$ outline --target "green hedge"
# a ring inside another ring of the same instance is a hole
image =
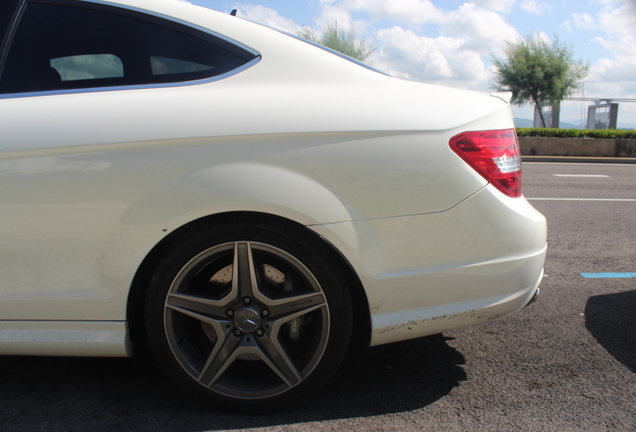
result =
[[[534,128],[516,128],[518,136],[539,137],[577,138],[598,138],[621,139],[636,139],[636,131],[632,130],[612,130],[614,129],[603,130],[564,129]]]

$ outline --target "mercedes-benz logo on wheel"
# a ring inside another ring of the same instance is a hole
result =
[[[261,322],[260,314],[255,310],[251,308],[246,308],[237,312],[234,316],[234,323],[237,329],[245,333],[252,333],[256,331],[260,326]]]

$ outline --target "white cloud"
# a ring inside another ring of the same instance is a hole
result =
[[[338,26],[342,26],[349,27],[353,24],[353,20],[349,11],[341,7],[337,6],[328,5],[323,8],[321,16],[317,19],[317,23],[320,27],[333,26],[337,21]]]
[[[475,4],[467,3],[460,6],[457,10],[446,13],[442,30],[443,34],[450,35],[462,38],[464,42],[461,48],[487,54],[494,52],[499,52],[504,45],[505,41],[512,41],[517,40],[520,36],[514,27],[507,23],[500,14],[476,7]]]
[[[627,47],[619,43],[617,47],[615,42],[610,42],[599,38],[598,41],[607,48],[614,51],[614,58],[602,58],[592,65],[590,69],[590,73],[587,82],[589,88],[594,90],[598,96],[615,97],[636,97],[636,81],[634,81],[634,71],[636,71],[636,47],[633,43]]]
[[[540,31],[535,31],[534,36],[535,37],[539,40],[547,44],[552,44],[553,42],[551,38],[547,33]]]
[[[633,38],[636,31],[636,1],[632,0],[613,0],[615,1],[605,0],[606,5],[604,9],[599,15],[599,20],[604,29],[609,33],[624,36],[629,36]],[[619,7],[613,7],[616,3]]]
[[[542,15],[552,11],[552,7],[547,3],[541,1],[535,0],[525,0],[521,3],[521,7],[528,12],[537,15]]]
[[[261,5],[243,4],[239,4],[237,8],[241,17],[253,21],[275,28],[292,33],[296,33],[300,26],[290,19],[283,17],[276,11],[270,8],[265,7]]]
[[[382,47],[373,57],[373,63],[378,67],[397,76],[408,79],[433,83],[452,85],[456,87],[471,88],[480,87],[485,90],[487,88],[488,76],[485,65],[478,53],[461,48],[465,43],[464,39],[444,37],[430,38],[419,36],[412,31],[396,26],[391,28],[378,31],[376,35],[377,39],[382,41]]]
[[[368,13],[375,19],[390,19],[413,24],[421,24],[438,21],[441,13],[430,0],[394,0],[390,1],[382,0],[344,0],[342,3],[343,8],[350,10],[364,11]]]
[[[458,43],[453,44],[451,39],[445,38],[433,39],[419,36],[410,30],[406,30],[399,26],[378,31],[377,38],[382,41],[382,47],[377,56],[378,60],[391,65],[394,73],[409,79],[420,79],[424,77],[431,79],[448,78],[452,77],[452,72],[450,66],[441,51],[442,45],[448,46],[453,45],[458,49]]]
[[[480,7],[484,9],[491,10],[499,12],[509,12],[514,4],[516,0],[473,0],[473,3]]]
[[[578,14],[574,13],[573,16],[573,21],[576,29],[581,30],[588,30],[597,28],[596,23],[593,17],[588,14]]]
[[[592,16],[588,14],[581,14],[573,13],[570,20],[569,18],[561,27],[569,31],[582,30],[592,30],[597,28],[596,20]]]
[[[600,59],[591,66],[586,89],[590,89],[600,97],[636,97],[636,81],[634,80],[636,68],[636,14],[636,3],[631,0],[614,1],[604,0],[606,5],[599,15],[599,22],[606,35],[594,39],[614,57],[605,57]]]

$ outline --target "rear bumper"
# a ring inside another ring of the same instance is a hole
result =
[[[543,273],[542,271],[534,286],[508,295],[481,299],[464,302],[410,310],[399,313],[386,314],[373,317],[373,328],[371,345],[377,345],[425,336],[489,321],[508,315],[531,303],[536,297]]]
[[[438,213],[358,221],[312,227],[336,246],[350,262],[360,278],[369,302],[372,328],[371,345],[378,345],[428,335],[490,320],[512,313],[529,303],[535,296],[542,278],[546,251],[546,219],[523,198],[507,198],[490,185],[449,210]]]
[[[530,300],[525,306],[528,306],[532,304],[537,301],[537,300],[539,296],[540,290],[538,287],[533,296]]]

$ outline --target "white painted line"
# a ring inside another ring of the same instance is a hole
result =
[[[636,202],[636,199],[610,199],[598,198],[600,199],[592,198],[526,198],[527,200],[532,201],[587,201],[610,202]]]
[[[602,175],[582,174],[553,174],[553,176],[560,177],[565,177],[586,178],[609,178],[609,176],[607,175]]]

